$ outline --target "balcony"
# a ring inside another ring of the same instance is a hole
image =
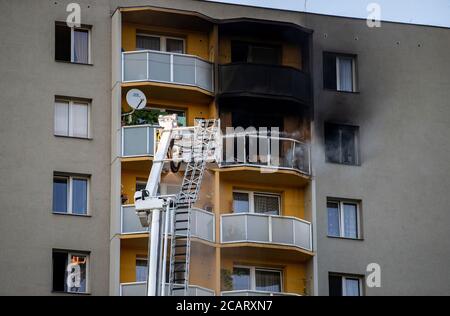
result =
[[[129,283],[120,283],[120,296],[146,296],[146,289],[147,285],[146,282],[133,282]],[[188,296],[213,296],[216,294],[213,290],[194,285],[190,285],[188,288]],[[166,283],[166,293],[168,290],[168,286]]]
[[[244,166],[257,167],[271,169],[280,169],[296,171],[306,175],[311,175],[310,152],[310,147],[308,144],[289,138],[263,135],[256,133],[245,132],[245,133],[226,134],[223,139],[223,159],[219,167],[231,167]]]
[[[213,67],[211,63],[196,56],[147,50],[122,52],[122,82],[126,83],[133,82],[143,82],[147,81],[152,82],[167,83],[198,87],[209,92],[213,92]]]
[[[236,214],[226,214],[221,216],[221,242],[225,244],[232,243],[257,243],[290,246],[296,247],[308,251],[312,251],[312,238],[311,223],[297,218],[292,217],[269,215],[250,213],[238,213]]]
[[[196,238],[210,242],[215,242],[215,218],[214,214],[197,208],[191,208],[191,236]],[[134,205],[123,205],[121,209],[121,234],[139,234],[148,233],[148,230],[142,226],[138,217],[135,211]]]
[[[134,157],[149,156],[153,156],[155,152],[155,148],[156,130],[160,127],[151,125],[138,125],[134,126],[122,126],[121,151],[121,157]]]
[[[233,63],[219,66],[219,85],[218,89],[220,94],[224,95],[247,96],[260,96],[287,99],[298,101],[308,104],[311,100],[310,81],[310,76],[302,71],[292,67],[283,66],[245,63]]]
[[[253,290],[235,290],[233,291],[225,291],[221,292],[222,297],[223,296],[302,296],[299,294],[292,293],[276,292],[259,291]]]

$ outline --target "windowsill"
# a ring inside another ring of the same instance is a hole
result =
[[[82,137],[72,136],[62,135],[54,134],[55,137],[65,138],[74,139],[84,140],[88,140],[90,141],[94,139],[91,137]]]
[[[90,63],[84,63],[74,62],[62,60],[59,60],[55,59],[56,62],[70,64],[81,65],[90,66],[94,66],[94,64]]]
[[[364,238],[350,238],[346,237],[334,236],[327,235],[328,238],[335,239],[345,240],[354,241],[364,241]]]
[[[93,295],[89,292],[84,292],[86,293],[78,292],[74,292],[60,291],[56,291],[52,290],[51,293],[56,294],[72,295],[87,296]]]
[[[327,88],[323,88],[324,91],[333,92],[341,93],[346,94],[354,94],[359,95],[360,93],[360,91],[344,91],[332,89]]]
[[[52,211],[52,214],[57,215],[61,215],[77,217],[88,218],[92,217],[92,215],[88,214],[76,214],[70,213],[56,212]]]

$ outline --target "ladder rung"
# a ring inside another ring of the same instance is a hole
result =
[[[174,254],[175,257],[180,256],[186,256],[187,254],[188,253],[183,253],[179,254],[175,253]]]
[[[175,266],[177,264],[186,264],[186,261],[174,261]]]
[[[187,222],[190,220],[177,220],[174,222],[178,223]]]
[[[183,231],[188,230],[188,228],[176,228],[175,231]]]

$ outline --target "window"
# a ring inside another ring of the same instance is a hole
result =
[[[178,126],[183,126],[184,128],[187,124],[186,115],[186,111],[182,110],[170,109],[157,108],[153,108],[149,110],[155,113],[154,117],[157,119],[159,115],[166,115],[177,114],[177,118]],[[154,122],[153,124],[158,124],[158,122]]]
[[[89,182],[88,177],[76,176],[70,176],[55,174],[53,181],[53,213],[57,213],[79,215],[88,215]]]
[[[148,261],[147,258],[139,257],[137,257],[136,260],[136,282],[142,282],[147,281],[148,269],[147,270],[148,265]]]
[[[277,65],[281,63],[281,48],[278,46],[255,43],[251,43],[239,41],[232,41],[231,46],[231,56],[232,62],[244,62],[251,63],[268,64]]]
[[[143,180],[136,180],[135,191],[137,192],[141,191],[145,189],[147,184],[147,181]]]
[[[179,38],[174,38],[170,37],[160,36],[141,34],[137,34],[136,39],[136,50],[151,50],[168,52],[175,53],[184,54],[184,40]]]
[[[251,290],[255,291],[276,292],[282,292],[282,271],[273,269],[266,269],[253,267],[239,266],[234,266],[233,271],[232,278],[233,290]]]
[[[324,88],[329,89],[346,92],[356,92],[356,58],[354,55],[350,55],[330,53],[323,53],[323,72]]]
[[[55,59],[59,61],[63,61],[75,63],[88,64],[90,63],[90,27],[71,28],[66,25],[66,23],[58,22],[55,25]]]
[[[328,200],[327,204],[328,222],[328,236],[333,237],[337,237],[353,239],[361,239],[360,224],[359,203],[357,202],[342,200],[344,201],[332,200]]]
[[[354,126],[325,123],[325,148],[326,160],[327,162],[351,165],[359,165],[359,145],[358,141],[359,137],[359,127]]]
[[[329,296],[362,296],[362,277],[350,276],[337,275],[333,274],[329,274]]]
[[[54,122],[54,134],[58,136],[63,136],[83,138],[89,138],[90,134],[90,102],[85,100],[77,99],[70,99],[59,98],[55,99]]]
[[[281,203],[281,199],[280,195],[276,194],[268,193],[264,193],[245,191],[233,191],[233,211],[236,213],[256,213],[270,215],[280,215]]]
[[[53,264],[53,291],[59,292],[78,293],[88,293],[89,289],[88,279],[89,273],[89,254],[85,253],[81,253],[58,250],[53,250],[52,258]]]

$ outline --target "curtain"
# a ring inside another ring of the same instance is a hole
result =
[[[154,50],[159,51],[160,49],[160,38],[158,37],[147,36],[141,35],[137,35],[136,40],[136,44],[137,50]]]
[[[344,207],[344,227],[345,237],[350,238],[357,238],[358,233],[357,228],[357,206],[354,204],[346,204],[345,202]]]
[[[54,178],[53,183],[53,211],[56,212],[65,213],[67,212],[68,186],[68,179],[66,178]]]
[[[276,271],[270,271],[256,270],[255,274],[256,282],[256,290],[261,291],[277,292],[281,292],[281,277],[280,272]]]
[[[74,60],[73,61],[77,63],[89,63],[89,32],[86,30],[74,30],[74,39],[73,56]]]
[[[68,131],[69,125],[69,104],[70,103],[66,102],[57,101],[55,104],[54,128],[54,131],[55,135],[59,135],[68,136],[69,134],[69,129]]]
[[[72,199],[72,213],[75,214],[83,215],[87,214],[87,180],[85,179],[73,179],[73,185],[72,183],[73,188]]]
[[[328,221],[328,235],[330,236],[339,237],[340,235],[339,214],[339,208],[338,203],[330,202],[327,203]]]
[[[254,197],[254,203],[255,213],[269,214],[274,215],[279,215],[279,197],[277,196],[261,195],[255,194]]]
[[[352,92],[353,90],[353,59],[348,57],[338,57],[339,77],[339,85],[338,90],[343,91]]]
[[[345,281],[346,292],[346,296],[358,296],[360,295],[359,290],[359,279],[352,279],[346,278]]]
[[[183,54],[184,52],[184,44],[183,40],[175,39],[167,39],[166,42],[166,51],[169,52]]]
[[[72,136],[79,137],[87,138],[88,136],[88,104],[86,103],[74,103],[72,106],[71,120],[72,126]]]

